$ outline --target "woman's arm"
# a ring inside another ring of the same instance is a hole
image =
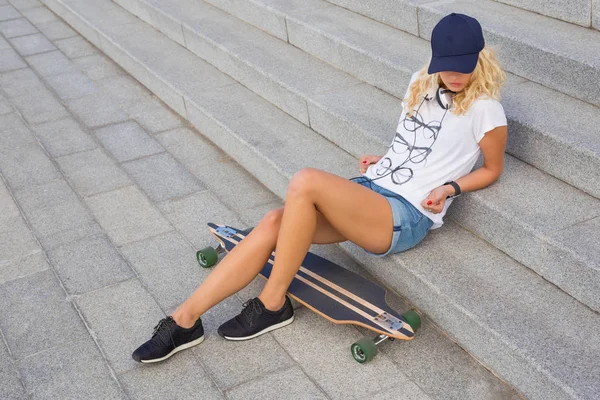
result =
[[[483,166],[455,181],[459,186],[463,193],[477,190],[486,187],[499,178],[503,171],[504,167],[504,155],[507,139],[507,126],[499,126],[485,133],[484,137],[480,140],[479,145],[484,157],[484,162]],[[433,213],[440,213],[443,209],[447,197],[455,194],[454,188],[450,185],[443,185],[433,190],[423,201],[421,205],[427,210]]]
[[[484,159],[483,166],[460,178],[456,182],[460,187],[463,193],[485,188],[498,179],[502,173],[504,168],[504,155],[507,139],[507,126],[499,126],[487,132],[479,143]],[[450,185],[446,185],[449,195],[454,195],[454,188]]]

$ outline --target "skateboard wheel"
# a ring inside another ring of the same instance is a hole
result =
[[[415,332],[421,327],[421,320],[419,315],[414,310],[410,310],[405,313],[402,316],[407,322]]]
[[[377,349],[374,341],[367,337],[363,337],[351,346],[351,352],[353,357],[356,361],[360,363],[364,363],[369,361],[374,358],[377,353]]]
[[[196,255],[199,265],[204,268],[209,268],[216,264],[218,260],[218,253],[213,247],[207,247],[203,249],[196,252]]]

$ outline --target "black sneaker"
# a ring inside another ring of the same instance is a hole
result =
[[[282,308],[278,311],[273,311],[267,310],[262,302],[259,298],[252,299],[244,303],[242,312],[235,317],[221,325],[218,329],[218,334],[222,337],[229,340],[244,340],[251,339],[276,329],[283,327],[292,323],[294,319],[293,310],[290,300],[287,295],[285,302]]]
[[[133,352],[132,357],[136,361],[144,363],[149,363],[162,361],[167,359],[179,351],[192,347],[201,343],[204,339],[204,331],[200,317],[191,328],[183,328],[176,324],[172,317],[169,316],[160,320],[158,324],[155,326],[152,338],[143,344]]]

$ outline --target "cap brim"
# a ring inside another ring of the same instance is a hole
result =
[[[444,71],[450,71],[462,73],[469,73],[473,72],[477,64],[479,53],[473,53],[475,54],[470,54],[458,56],[432,57],[428,70],[428,74]]]

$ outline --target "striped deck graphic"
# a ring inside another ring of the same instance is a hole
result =
[[[297,274],[288,289],[288,294],[302,304],[333,322],[337,324],[353,324],[363,326],[381,334],[404,340],[410,340],[414,338],[414,333],[412,329],[401,316],[386,303],[385,298],[386,291],[378,285],[362,277],[323,258],[309,252],[303,261]],[[246,232],[228,226],[209,223],[209,231],[221,242],[223,247],[228,251],[232,250],[238,243],[246,237]],[[267,280],[270,276],[276,254],[274,250],[260,274]]]

